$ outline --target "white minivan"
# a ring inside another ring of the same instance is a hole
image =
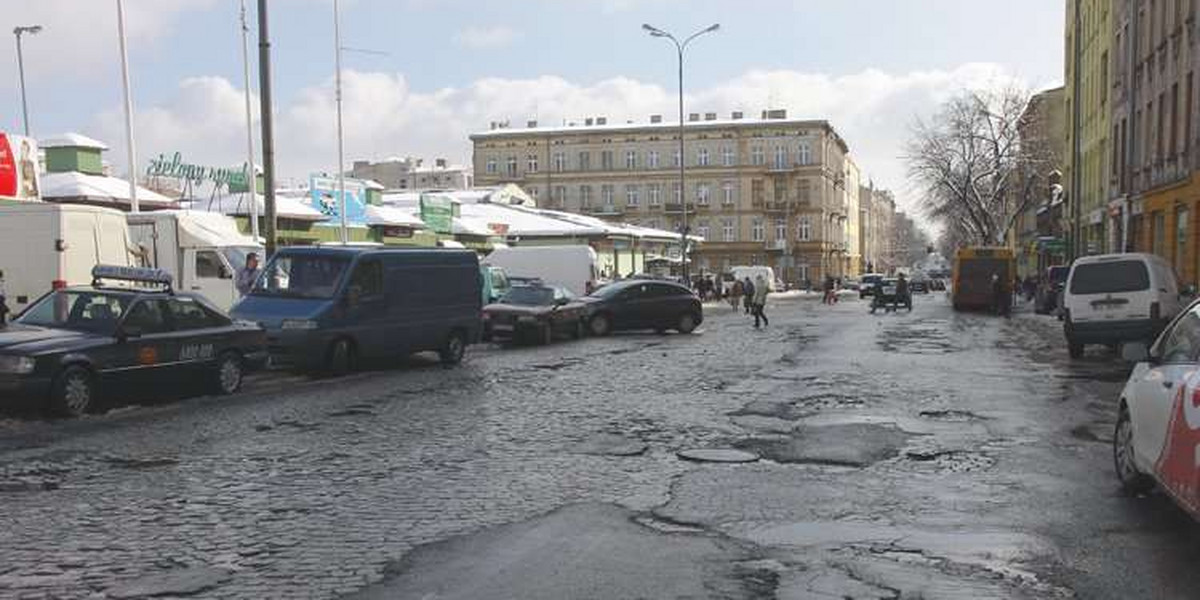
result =
[[[1115,346],[1125,342],[1149,342],[1154,340],[1168,323],[1180,312],[1183,303],[1175,274],[1167,262],[1154,254],[1126,253],[1082,257],[1073,262],[1063,294],[1064,330],[1070,356],[1076,358],[1082,356],[1086,344],[1100,344]]]
[[[580,296],[588,294],[597,287],[598,269],[598,258],[594,249],[586,245],[559,245],[557,246],[525,246],[497,248],[480,262],[486,266],[502,267],[508,278],[535,278],[552,285],[560,285]]]

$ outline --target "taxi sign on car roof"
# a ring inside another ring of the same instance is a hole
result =
[[[101,287],[102,280],[119,281],[124,281],[153,286],[160,286],[169,291],[172,283],[172,276],[167,272],[161,269],[123,266],[115,265],[97,265],[92,269],[93,287]]]

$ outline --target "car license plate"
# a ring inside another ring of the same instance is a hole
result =
[[[894,295],[896,292],[896,288],[894,287],[889,286],[883,288],[883,294],[888,295]]]
[[[496,324],[492,326],[493,331],[500,332],[511,332],[515,329],[513,325],[503,324]]]

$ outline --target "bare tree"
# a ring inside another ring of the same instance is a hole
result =
[[[1038,196],[1033,192],[1051,160],[1047,155],[1050,144],[1021,139],[1022,122],[1029,100],[1027,93],[1014,87],[991,91],[970,91],[949,99],[931,121],[918,120],[913,127],[913,136],[907,147],[906,159],[910,176],[924,191],[921,208],[931,218],[941,222],[952,237],[963,242],[989,245],[1002,243],[1018,216]]]

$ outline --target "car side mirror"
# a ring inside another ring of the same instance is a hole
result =
[[[226,266],[222,265],[220,268],[219,279],[233,279],[233,274]]]
[[[1154,360],[1149,348],[1144,342],[1127,342],[1122,345],[1121,352],[1123,360],[1134,363],[1145,362],[1153,362]]]

